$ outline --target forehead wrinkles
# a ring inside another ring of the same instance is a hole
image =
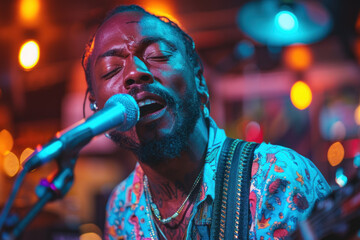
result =
[[[129,26],[129,25],[133,25],[137,24],[134,22],[128,23],[115,21],[110,21],[112,22],[105,23],[99,30],[96,34],[95,37],[95,46],[102,45],[107,43],[107,40],[112,40],[115,38],[119,40],[120,41],[118,42],[123,41],[127,43],[130,43],[135,41],[134,32],[133,26]],[[108,21],[111,20],[110,18]]]
[[[179,33],[170,26],[154,16],[136,12],[122,12],[111,17],[102,24],[96,33],[93,43],[93,56],[100,54],[104,49],[111,47],[114,43],[114,38],[119,45],[125,44],[129,47],[136,46],[136,43],[142,38],[151,36],[164,38],[170,42],[174,43],[181,52],[186,56],[186,48],[181,34]]]

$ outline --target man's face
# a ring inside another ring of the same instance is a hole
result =
[[[200,102],[196,89],[194,68],[186,53],[185,45],[177,32],[155,17],[137,12],[123,12],[113,16],[100,27],[96,34],[90,59],[92,85],[94,92],[93,98],[101,109],[112,95],[119,93],[126,93],[132,95],[138,103],[140,110],[140,120],[134,128],[124,133],[116,131],[111,132],[112,139],[121,145],[134,151],[142,161],[152,164],[158,163],[161,159],[177,157],[182,150],[187,147],[186,143],[194,128],[196,122],[200,115]]]

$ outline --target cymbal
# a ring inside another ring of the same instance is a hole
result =
[[[294,1],[291,5],[285,4],[281,4],[276,0],[257,0],[246,4],[238,11],[237,20],[238,25],[243,32],[251,38],[256,41],[263,44],[273,46],[282,46],[297,43],[307,44],[316,42],[324,38],[331,31],[333,23],[330,15],[326,9],[318,2],[304,2]]]

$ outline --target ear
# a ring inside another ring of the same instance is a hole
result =
[[[203,75],[203,71],[202,67],[198,66],[194,68],[196,89],[200,99],[203,104],[206,104],[208,100],[206,96],[207,95],[208,97],[208,88],[206,82],[206,81]]]
[[[88,98],[90,102],[90,103],[94,103],[96,101],[95,96],[91,93],[89,93],[89,97]]]

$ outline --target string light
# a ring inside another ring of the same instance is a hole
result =
[[[7,154],[7,152],[11,151],[11,150],[13,146],[13,142],[14,144],[13,138],[11,134],[8,130],[4,129],[0,132],[0,154],[4,154],[3,155]]]
[[[21,0],[20,5],[20,16],[23,21],[25,24],[36,20],[39,14],[40,8],[40,1],[38,0]]]
[[[302,81],[298,81],[292,86],[290,94],[291,101],[295,107],[301,110],[303,110],[305,109],[311,104],[312,100],[312,93],[310,88],[306,83]]]
[[[38,63],[40,55],[40,51],[39,46],[37,42],[33,40],[29,40],[22,45],[19,52],[19,62],[22,67],[26,70],[29,70],[36,66],[37,62]]]
[[[82,240],[101,240],[102,238],[97,234],[93,232],[89,232],[87,233],[81,234],[79,239]]]
[[[101,240],[101,237],[102,233],[99,227],[96,225],[92,223],[88,223],[86,224],[82,224],[79,228],[80,232],[82,233],[80,236],[80,240]]]
[[[357,125],[360,125],[360,104],[359,106],[357,106],[356,110],[355,108],[354,118]]]
[[[10,177],[12,177],[16,175],[20,168],[20,165],[19,160],[15,154],[11,152],[8,152],[4,157],[3,166],[4,172]]]
[[[26,150],[25,148],[21,154],[20,159],[20,164],[22,164],[34,151],[34,150],[30,148],[26,148]]]
[[[312,64],[313,60],[312,52],[311,52],[310,48],[305,45],[293,45],[286,48],[285,49],[283,53],[283,60],[288,67],[293,70],[298,71],[303,71],[305,70]]]
[[[340,164],[343,160],[344,159],[345,151],[343,145],[339,142],[334,142],[329,148],[327,153],[327,157],[329,162],[331,166],[336,166]]]

